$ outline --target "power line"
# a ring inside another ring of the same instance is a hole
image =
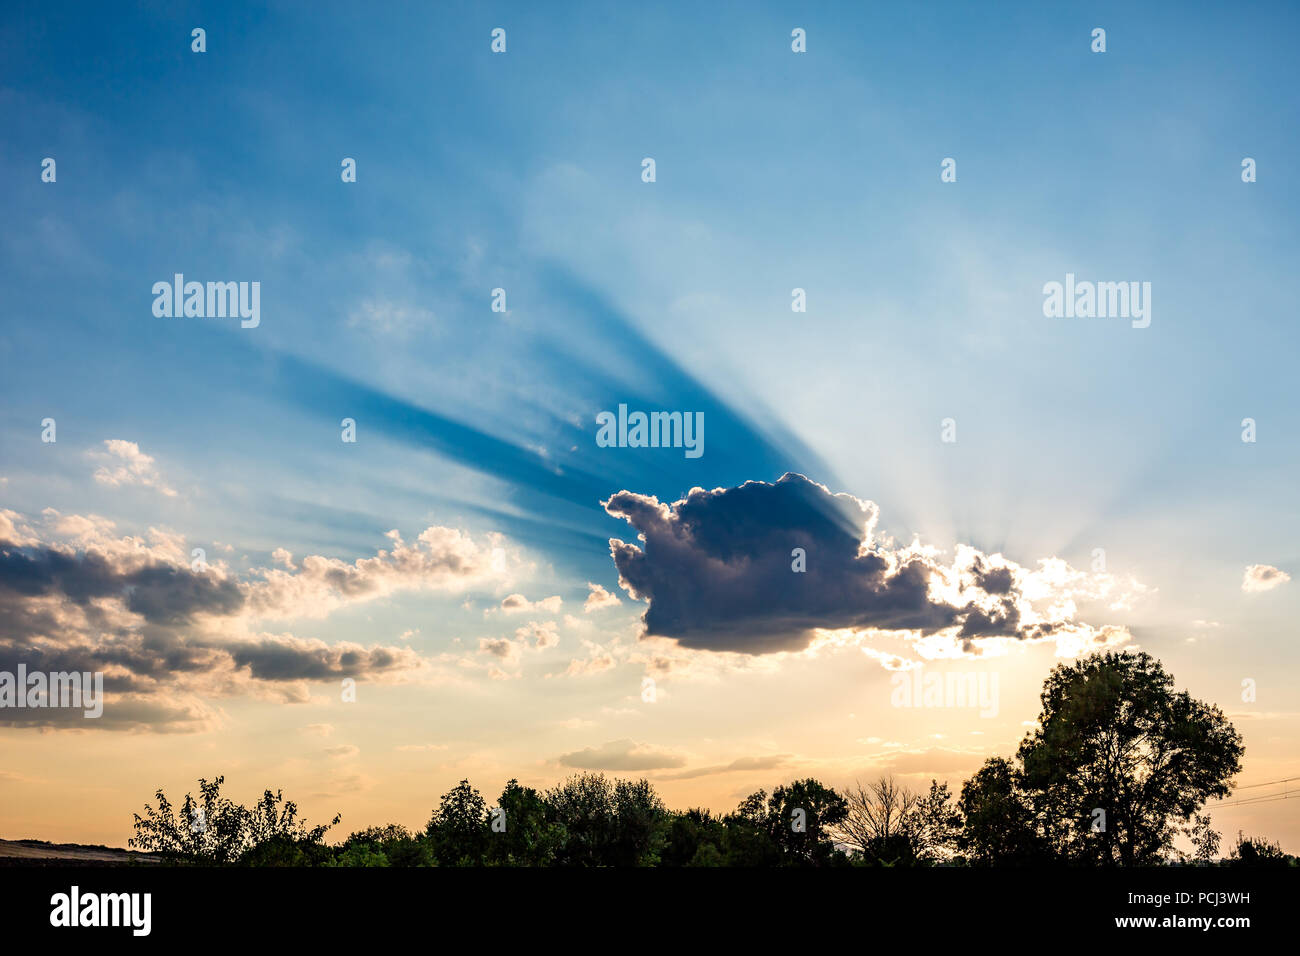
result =
[[[1269,794],[1254,796],[1228,802],[1229,798],[1240,791],[1280,785],[1300,780],[1300,777],[1290,777],[1276,780],[1235,787],[1233,793],[1228,797],[1220,798],[1214,803],[1215,808],[1244,805],[1267,802],[1280,799],[1287,799],[1292,796],[1300,796],[1300,792],[1295,793]]]
[[[1251,789],[1299,780],[1300,777],[1291,777],[1269,782],[1255,784],[1236,787],[1234,790],[1238,790]]]
[[[1296,798],[1300,798],[1300,792],[1282,794],[1266,795],[1228,803],[1219,803],[1211,809],[1216,810],[1227,807],[1247,805],[1254,805],[1271,802]]]

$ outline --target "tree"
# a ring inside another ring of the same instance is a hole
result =
[[[1240,736],[1218,708],[1173,690],[1173,680],[1149,654],[1108,652],[1056,667],[1045,681],[1037,728],[1022,741],[1014,761],[991,759],[963,788],[959,808],[964,819],[959,844],[972,862],[997,864],[1035,862],[1046,859],[1078,864],[1133,866],[1159,863],[1172,852],[1175,835],[1190,831],[1200,860],[1218,851],[1206,819],[1202,825],[1196,815],[1207,799],[1226,796],[1243,754]]]
[[[445,866],[475,866],[483,864],[488,846],[488,814],[486,804],[479,791],[472,787],[467,779],[462,779],[458,784],[441,797],[439,806],[426,828],[426,835],[432,844],[434,854],[439,864]]]
[[[488,846],[488,862],[493,865],[538,867],[551,865],[565,841],[566,832],[563,824],[548,820],[548,807],[541,795],[534,789],[520,786],[517,780],[511,779],[505,786],[496,807],[504,813],[504,831],[490,831]]]
[[[663,847],[660,853],[660,865],[674,867],[722,866],[724,859],[724,849],[727,838],[727,828],[720,819],[716,818],[706,809],[694,808],[683,812],[670,814]]]
[[[1237,867],[1284,867],[1300,865],[1300,860],[1284,852],[1278,843],[1260,838],[1247,838],[1239,831],[1236,845],[1226,861],[1227,865]]]
[[[863,860],[888,865],[913,862],[914,853],[906,831],[907,819],[914,811],[918,798],[909,790],[896,784],[892,777],[882,777],[865,787],[857,783],[845,793],[846,815],[837,828],[837,836]]]
[[[550,809],[550,821],[564,825],[565,840],[557,858],[562,866],[643,866],[656,864],[658,849],[664,840],[668,817],[664,804],[648,781],[611,780],[602,773],[587,773],[573,776],[547,793],[545,799]]]
[[[725,865],[740,867],[764,867],[781,865],[782,859],[782,847],[774,837],[772,823],[769,817],[768,804],[769,797],[766,790],[759,790],[745,798],[734,812],[725,816],[723,822],[725,829],[725,849],[723,860]]]
[[[638,781],[617,780],[614,791],[614,830],[610,863],[616,866],[654,866],[658,861],[658,851],[663,842],[668,810],[651,785],[645,778]]]
[[[1043,862],[1049,857],[1048,847],[1038,830],[1034,812],[1023,786],[1020,772],[1010,761],[1003,758],[991,758],[963,787],[958,803],[962,827],[957,839],[958,848],[970,863],[981,865],[1014,865]]]
[[[947,784],[939,784],[932,778],[928,792],[917,798],[912,811],[907,818],[905,829],[911,846],[912,855],[917,862],[928,864],[944,862],[952,858],[961,822],[961,816],[953,805],[953,796]]]
[[[128,846],[146,852],[159,853],[171,861],[221,864],[234,862],[247,848],[247,832],[250,815],[246,809],[221,795],[220,790],[225,776],[217,776],[211,781],[199,778],[199,799],[187,793],[178,816],[161,787],[155,792],[158,808],[145,804],[145,817],[133,813],[134,835],[128,841]]]
[[[265,789],[262,798],[248,814],[248,840],[254,846],[277,839],[293,842],[304,842],[321,845],[327,832],[340,821],[341,817],[337,813],[330,823],[309,828],[304,820],[298,820],[298,809],[295,802],[284,800],[282,791]]]
[[[1218,708],[1173,691],[1173,680],[1149,654],[1108,652],[1055,668],[1045,683],[1037,729],[1025,738],[1018,751],[1024,785],[1041,830],[1058,856],[1065,860],[1106,865],[1138,865],[1158,862],[1170,849],[1180,823],[1186,823],[1208,798],[1227,796],[1231,777],[1240,770],[1241,738]]]
[[[565,842],[557,856],[557,863],[566,866],[596,866],[607,865],[610,846],[614,839],[615,807],[614,787],[603,773],[586,773],[572,776],[546,793],[545,799],[550,811],[549,819],[564,826],[566,834]]]
[[[222,796],[220,792],[225,777],[219,776],[210,781],[200,778],[198,800],[187,792],[179,816],[161,788],[155,792],[158,808],[146,804],[144,817],[134,815],[134,835],[127,843],[132,848],[161,854],[172,861],[212,864],[242,863],[248,865],[313,865],[328,856],[323,840],[327,831],[341,819],[337,814],[330,823],[309,828],[299,817],[296,803],[284,800],[282,791],[265,791],[262,799],[250,810]]]
[[[835,848],[832,835],[848,814],[848,805],[843,797],[812,777],[774,788],[763,812],[755,810],[754,803],[761,793],[752,795],[741,807],[743,813],[754,819],[758,819],[779,852],[782,865],[795,866],[823,866],[844,861],[844,854]]]
[[[875,865],[933,864],[947,860],[952,854],[961,817],[952,805],[952,796],[947,785],[932,780],[928,792],[920,795],[884,776],[867,786],[857,783],[846,792],[847,813],[844,820],[836,829],[837,838],[853,850],[857,861]]]
[[[343,866],[383,866],[404,867],[433,866],[436,862],[432,849],[432,843],[427,837],[414,835],[405,828],[395,823],[384,826],[373,826],[353,833],[335,849],[335,859],[332,865]]]

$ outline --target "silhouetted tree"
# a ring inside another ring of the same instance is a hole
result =
[[[1278,843],[1260,838],[1247,838],[1239,831],[1236,845],[1225,862],[1228,866],[1239,867],[1286,867],[1300,865],[1300,859],[1284,852]]]
[[[373,826],[353,833],[335,849],[333,865],[344,866],[387,866],[402,867],[431,866],[436,864],[431,842],[427,837],[413,835],[404,827],[394,824],[383,826]]]
[[[969,863],[1002,866],[1045,862],[1050,855],[1047,843],[1039,831],[1032,806],[1022,784],[1020,772],[1010,761],[1003,758],[991,758],[963,787],[957,806],[963,822],[957,846]]]
[[[834,846],[832,834],[847,816],[848,806],[843,797],[812,777],[774,788],[770,796],[762,789],[747,797],[734,813],[725,818],[728,840],[727,864],[739,866],[822,866],[846,862],[846,856]]]
[[[614,789],[614,831],[610,864],[617,866],[654,866],[658,861],[658,852],[664,840],[668,816],[666,807],[649,782],[642,779],[637,781],[618,780]]]
[[[723,818],[725,829],[725,852],[723,856],[724,865],[742,867],[767,867],[780,865],[782,861],[782,847],[772,834],[773,824],[769,817],[768,804],[769,797],[766,790],[759,790],[744,799],[735,811]]]
[[[487,860],[493,865],[542,867],[552,865],[565,842],[566,832],[564,824],[548,819],[548,805],[536,790],[521,786],[512,778],[505,786],[496,806],[504,812],[504,832],[489,832]]]
[[[1208,798],[1227,796],[1231,777],[1240,770],[1241,738],[1217,707],[1173,691],[1173,680],[1149,654],[1108,652],[1056,667],[1045,682],[1038,726],[1018,748],[1024,785],[1042,828],[1058,856],[1067,860],[1112,865],[1137,865],[1158,862],[1170,849],[1180,823],[1186,823]],[[1104,811],[1104,827],[1095,828],[1097,809]]]
[[[664,845],[660,853],[660,865],[675,867],[723,866],[728,830],[721,820],[714,817],[708,810],[695,808],[681,813],[670,813]]]
[[[964,817],[961,846],[973,862],[1002,864],[1053,859],[1076,864],[1135,865],[1159,863],[1172,851],[1175,835],[1184,831],[1208,798],[1226,796],[1243,752],[1240,736],[1217,707],[1173,691],[1173,680],[1149,654],[1108,652],[1056,667],[1045,681],[1037,727],[1020,745],[1015,762],[992,759],[963,788],[960,809]],[[1204,855],[1208,834],[1197,833]]]
[[[863,858],[870,861],[887,863],[910,862],[912,856],[910,843],[904,833],[905,820],[916,803],[916,796],[909,790],[895,783],[892,777],[882,777],[865,787],[859,782],[845,792],[846,814],[837,829],[837,837]]]
[[[940,784],[932,779],[929,790],[918,798],[907,821],[906,829],[914,858],[922,864],[933,864],[945,862],[953,858],[961,825],[961,816],[954,805],[953,796],[947,784]]]
[[[1191,822],[1184,830],[1192,845],[1192,853],[1186,856],[1188,861],[1200,865],[1209,865],[1214,863],[1218,855],[1222,836],[1212,828],[1212,821],[1209,815],[1194,814]]]
[[[600,866],[605,864],[614,835],[614,791],[609,779],[600,773],[585,773],[572,776],[546,793],[545,800],[549,809],[549,820],[564,825],[566,838],[557,855],[557,864],[564,866]]]
[[[812,778],[775,788],[769,801],[769,812],[775,825],[774,832],[788,865],[824,866],[844,861],[844,854],[835,850],[832,838],[833,831],[844,819],[847,813],[847,803],[841,795]],[[803,830],[794,828],[795,811],[800,809],[805,812]]]
[[[441,797],[439,806],[425,829],[439,866],[478,866],[485,862],[488,843],[488,810],[485,802],[478,790],[472,787],[467,779],[462,779],[458,784]]]
[[[549,820],[563,825],[565,833],[564,845],[557,854],[557,863],[568,866],[630,866],[653,865],[656,861],[657,846],[662,840],[667,822],[667,810],[648,781],[612,781],[601,773],[586,773],[573,776],[546,793],[545,800],[550,810]]]
[[[297,804],[283,799],[282,792],[266,790],[261,800],[250,810],[222,796],[220,792],[225,777],[219,776],[211,781],[199,779],[200,796],[197,800],[188,792],[178,815],[161,788],[155,792],[158,808],[146,804],[144,817],[134,815],[134,835],[127,843],[132,848],[160,854],[172,861],[217,864],[239,862],[248,865],[312,865],[328,857],[324,836],[341,819],[337,814],[330,823],[309,828],[298,816]]]

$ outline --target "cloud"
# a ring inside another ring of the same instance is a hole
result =
[[[165,696],[147,693],[124,693],[109,695],[106,681],[106,702],[102,716],[86,719],[82,708],[0,708],[0,727],[32,728],[79,731],[101,730],[106,731],[168,733],[195,733],[216,730],[224,725],[224,715],[209,703],[190,693],[170,693]],[[15,665],[0,656],[0,670],[13,671]],[[39,669],[28,662],[29,672]]]
[[[588,654],[587,658],[573,658],[561,676],[578,677],[591,676],[614,668],[618,664],[608,649],[592,641],[582,640]],[[556,676],[548,673],[547,677]]]
[[[637,743],[629,739],[622,739],[608,742],[598,747],[593,747],[560,756],[556,760],[563,766],[577,769],[621,771],[642,771],[681,767],[687,762],[683,756],[659,750],[647,745]]]
[[[707,766],[664,775],[664,780],[683,780],[739,771],[748,771],[771,770],[781,767],[789,761],[791,754],[762,757],[749,757],[739,758],[724,765]]]
[[[901,774],[965,775],[974,772],[986,758],[987,754],[981,751],[967,751],[943,748],[903,750],[880,756],[879,763],[886,771]]]
[[[504,637],[479,639],[479,649],[480,653],[489,655],[504,663],[517,664],[524,652],[531,650],[541,651],[556,645],[560,639],[555,622],[538,622],[534,621],[516,629],[514,640]],[[505,679],[510,676],[497,669],[493,676],[499,679]]]
[[[263,681],[322,681],[377,676],[386,672],[410,670],[418,667],[421,661],[419,655],[409,648],[374,646],[369,648],[348,641],[331,645],[319,640],[267,634],[250,641],[232,642],[220,646],[220,650],[229,654],[236,668],[247,668],[251,677]]]
[[[584,604],[584,612],[588,613],[605,608],[621,605],[621,601],[617,595],[608,591],[600,584],[588,582],[590,592]]]
[[[349,327],[366,329],[375,333],[405,336],[417,330],[429,330],[437,327],[437,319],[434,313],[426,309],[386,300],[365,300],[349,313],[348,322]]]
[[[384,597],[400,591],[435,591],[460,592],[475,587],[486,587],[507,580],[518,562],[505,546],[505,540],[500,534],[489,534],[480,542],[458,529],[432,526],[421,532],[414,543],[408,545],[397,530],[387,532],[392,550],[379,550],[375,556],[349,562],[317,555],[302,557],[297,569],[260,569],[261,581],[246,586],[250,611],[264,617],[286,618],[323,617],[340,607]]]
[[[562,599],[558,594],[532,603],[522,594],[512,593],[502,600],[499,610],[504,614],[533,613],[558,613],[562,606]],[[486,615],[497,609],[488,609],[484,611]]]
[[[504,638],[491,639],[482,637],[479,642],[480,651],[491,655],[506,661],[514,661],[517,657],[518,647],[511,640]]]
[[[1268,565],[1255,564],[1248,566],[1245,570],[1241,587],[1246,593],[1257,593],[1271,590],[1289,581],[1289,574],[1275,567]]]
[[[392,548],[351,563],[309,554],[294,570],[258,569],[240,577],[220,561],[193,569],[182,537],[164,529],[150,528],[144,536],[118,535],[112,522],[94,515],[63,515],[50,508],[35,518],[0,510],[0,670],[15,672],[21,663],[31,672],[73,671],[103,673],[106,698],[104,717],[77,723],[55,709],[4,710],[0,723],[87,729],[197,730],[216,725],[220,715],[203,701],[214,697],[247,696],[299,703],[310,699],[308,684],[353,679],[388,683],[437,672],[438,661],[424,658],[410,647],[322,641],[289,633],[266,632],[260,625],[265,617],[321,617],[335,609],[405,590],[463,590],[483,582],[494,585],[508,578],[518,564],[498,535],[479,542],[454,529],[428,527],[410,547],[391,531]],[[553,626],[529,625],[527,636],[536,647],[555,639]],[[286,551],[276,549],[277,560],[293,569]]]
[[[94,479],[100,483],[112,486],[135,485],[154,488],[166,496],[175,497],[178,493],[164,483],[154,463],[154,458],[141,452],[138,443],[117,439],[103,441],[105,451],[88,453],[92,458],[104,462],[94,473]]]
[[[973,642],[984,639],[1110,641],[1116,636],[1075,621],[1075,598],[1122,604],[1144,589],[1134,581],[1126,594],[1113,576],[1080,573],[1058,559],[1044,559],[1036,570],[960,545],[950,563],[939,561],[939,550],[915,543],[902,549],[876,537],[877,505],[840,493],[790,472],[774,483],[749,481],[734,489],[693,489],[685,498],[667,505],[653,497],[622,490],[603,503],[608,514],[625,519],[638,533],[640,546],[611,538],[610,551],[624,591],[649,604],[643,616],[645,635],[669,637],[689,648],[757,654],[806,649],[818,630],[848,629],[898,633],[915,638],[938,634],[967,652],[979,651]],[[794,570],[800,556],[807,570]]]
[[[559,640],[556,623],[552,622],[530,622],[524,626],[515,630],[516,638],[522,642],[530,642],[534,648],[541,650],[555,646]]]

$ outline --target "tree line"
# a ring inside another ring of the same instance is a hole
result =
[[[1174,691],[1172,678],[1148,654],[1109,652],[1055,668],[1044,684],[1040,718],[1012,758],[990,758],[955,794],[936,780],[918,794],[887,776],[837,791],[810,777],[756,792],[723,815],[704,808],[670,811],[649,781],[611,778],[602,773],[580,773],[543,792],[510,780],[492,805],[465,779],[443,795],[424,829],[415,832],[395,824],[358,830],[334,845],[325,838],[339,820],[309,828],[293,803],[268,790],[252,809],[221,796],[222,777],[199,781],[199,796],[187,795],[178,809],[158,790],[142,816],[136,813],[130,847],[179,863],[257,866],[432,866],[623,867],[1001,866],[1298,865],[1275,842],[1241,835],[1225,855],[1204,804],[1228,795],[1243,753],[1240,736],[1218,708]]]

